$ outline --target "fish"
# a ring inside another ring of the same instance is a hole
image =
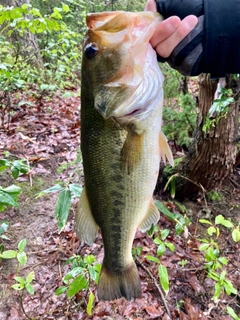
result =
[[[87,30],[84,39],[82,55],[81,94],[81,145],[84,173],[84,188],[78,203],[75,218],[75,230],[78,237],[86,244],[92,245],[100,228],[104,249],[104,256],[99,280],[97,293],[99,300],[109,301],[124,297],[128,300],[142,297],[141,283],[137,268],[132,256],[132,247],[135,235],[137,229],[145,232],[159,220],[159,212],[153,201],[153,193],[158,176],[161,157],[173,164],[173,157],[166,138],[161,130],[163,102],[163,76],[158,65],[155,51],[151,46],[149,42],[158,24],[162,18],[158,13],[150,12],[131,12],[118,11],[114,12],[92,13],[86,17]]]

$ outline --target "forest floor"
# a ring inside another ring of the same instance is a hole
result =
[[[70,167],[61,172],[57,171],[60,165],[75,161],[79,147],[79,107],[80,103],[77,90],[71,97],[63,98],[59,95],[50,99],[43,97],[40,101],[35,98],[20,95],[11,103],[15,109],[4,129],[0,130],[0,158],[5,157],[3,151],[9,151],[14,158],[26,158],[31,168],[31,173],[26,176],[21,176],[15,181],[8,175],[0,175],[0,185],[6,186],[12,183],[18,184],[23,190],[19,200],[20,208],[10,208],[0,214],[0,221],[9,221],[9,227],[6,234],[10,240],[3,240],[6,250],[16,250],[20,240],[27,239],[26,251],[28,259],[27,264],[19,269],[18,274],[25,277],[29,272],[34,271],[35,277],[33,284],[35,291],[34,296],[24,292],[22,296],[10,287],[15,283],[14,277],[17,271],[16,259],[0,260],[0,320],[49,319],[107,319],[133,319],[194,320],[203,319],[232,320],[225,310],[229,305],[240,318],[240,243],[233,242],[230,230],[220,226],[220,234],[217,240],[220,250],[220,255],[228,259],[228,265],[223,267],[227,272],[227,277],[238,291],[237,295],[228,295],[222,292],[218,301],[212,301],[215,282],[208,277],[204,264],[204,251],[199,251],[200,239],[208,239],[207,226],[200,223],[198,219],[206,219],[214,222],[215,216],[221,214],[226,218],[231,218],[236,225],[240,220],[240,169],[236,170],[228,181],[217,190],[219,196],[217,200],[210,201],[201,195],[194,201],[184,201],[181,208],[165,193],[158,191],[157,198],[162,201],[171,212],[185,213],[192,222],[181,236],[176,235],[175,224],[162,214],[159,222],[160,230],[171,229],[166,241],[175,245],[175,252],[168,249],[164,255],[159,258],[168,271],[170,286],[168,295],[162,294],[158,278],[158,264],[146,259],[146,255],[156,256],[157,246],[152,237],[137,231],[133,247],[142,247],[142,253],[136,259],[142,285],[142,298],[127,302],[124,298],[109,302],[95,300],[91,317],[86,313],[86,290],[69,299],[63,294],[57,297],[54,292],[59,287],[63,285],[62,278],[70,270],[70,266],[66,264],[66,260],[75,254],[81,243],[74,232],[73,225],[76,202],[72,206],[67,225],[59,235],[57,229],[57,221],[53,218],[57,194],[52,194],[36,198],[39,192],[54,185],[58,180],[67,181],[74,167]],[[81,256],[93,254],[98,262],[103,262],[103,247],[100,233],[93,246],[84,245],[79,252]],[[79,171],[75,182],[83,181],[82,167],[79,163]],[[96,295],[97,285],[91,284],[90,290]],[[17,101],[26,101],[17,108]]]

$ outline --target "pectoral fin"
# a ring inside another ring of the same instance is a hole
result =
[[[77,211],[75,217],[75,230],[77,235],[83,242],[89,244],[87,245],[92,245],[96,237],[98,230],[98,226],[93,218],[91,210],[87,196],[85,188],[84,188],[78,203]]]
[[[150,203],[148,212],[144,219],[138,228],[143,232],[145,232],[151,228],[152,224],[155,225],[158,221],[160,217],[160,214],[158,209],[155,205],[153,201],[153,199]]]
[[[163,132],[160,132],[159,136],[159,140],[160,156],[164,163],[166,164],[166,159],[167,159],[172,167],[174,167],[174,162],[172,153],[170,148],[167,142],[167,138],[165,136]]]
[[[140,134],[135,132],[134,128],[132,127],[129,131],[128,135],[125,142],[121,152],[122,160],[122,168],[128,172],[129,175],[130,173],[134,171],[142,157],[142,152],[143,144],[144,132],[140,133]]]

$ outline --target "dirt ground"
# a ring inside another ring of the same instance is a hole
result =
[[[10,225],[6,234],[10,240],[3,240],[6,249],[16,250],[18,242],[22,239],[27,239],[26,251],[28,258],[27,265],[20,268],[18,274],[25,277],[31,270],[36,274],[33,283],[35,291],[34,296],[24,292],[23,296],[11,288],[17,271],[17,265],[15,259],[0,261],[0,320],[47,319],[74,319],[103,319],[107,320],[136,319],[190,320],[207,319],[232,320],[226,312],[227,305],[231,307],[240,318],[240,243],[234,242],[228,229],[222,227],[218,242],[221,254],[228,259],[227,276],[238,291],[237,295],[221,294],[219,301],[213,303],[214,281],[208,277],[203,263],[204,253],[199,251],[200,239],[206,238],[206,226],[199,223],[199,219],[207,219],[213,221],[216,215],[221,214],[226,218],[230,217],[236,223],[240,221],[240,169],[235,171],[225,185],[218,190],[222,198],[212,202],[207,200],[207,205],[201,196],[194,202],[185,202],[186,214],[192,222],[188,228],[179,238],[175,233],[175,224],[162,214],[159,223],[161,230],[167,228],[171,230],[167,238],[176,248],[175,253],[168,249],[160,259],[162,264],[167,267],[170,285],[169,294],[161,296],[161,289],[159,284],[157,264],[146,260],[146,255],[156,255],[157,245],[153,243],[153,238],[137,231],[133,247],[142,247],[142,254],[136,259],[142,285],[142,298],[131,301],[123,299],[107,302],[95,300],[92,317],[86,314],[86,291],[80,293],[68,300],[65,294],[58,296],[53,292],[63,284],[62,278],[69,270],[66,260],[76,253],[81,243],[73,229],[73,224],[76,202],[73,203],[68,222],[62,233],[58,234],[54,212],[57,194],[53,194],[36,198],[37,193],[54,185],[57,180],[67,181],[72,167],[61,173],[57,171],[60,165],[74,160],[79,146],[79,100],[76,95],[70,98],[45,101],[44,108],[37,112],[32,107],[32,114],[16,115],[23,110],[16,111],[15,116],[17,120],[12,119],[9,130],[0,132],[0,158],[4,157],[2,152],[8,150],[16,158],[26,157],[32,169],[31,175],[20,177],[17,182],[23,189],[20,199],[20,207],[8,209],[0,214],[0,221],[8,221]],[[79,252],[81,256],[93,254],[98,262],[102,263],[103,249],[100,233],[93,246],[84,245]],[[179,212],[177,205],[164,194],[160,193],[157,197],[173,212]],[[0,175],[0,182],[2,186],[9,184],[10,175]],[[83,181],[81,165],[76,180]],[[91,291],[96,294],[97,286],[91,284]]]

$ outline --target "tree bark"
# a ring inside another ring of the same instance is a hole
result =
[[[179,172],[192,181],[192,182],[182,180],[180,184],[181,188],[179,191],[179,195],[186,197],[191,197],[201,189],[195,185],[201,185],[207,190],[211,190],[219,186],[223,181],[232,172],[236,158],[236,152],[238,128],[238,113],[239,103],[236,102],[229,105],[229,111],[225,118],[221,118],[217,124],[205,133],[202,129],[209,111],[214,99],[214,94],[217,87],[217,81],[211,80],[208,75],[201,75],[199,78],[199,111],[196,130],[193,137],[193,142],[190,146],[189,153],[177,170]],[[228,87],[232,87],[233,84],[231,78],[228,78]]]

